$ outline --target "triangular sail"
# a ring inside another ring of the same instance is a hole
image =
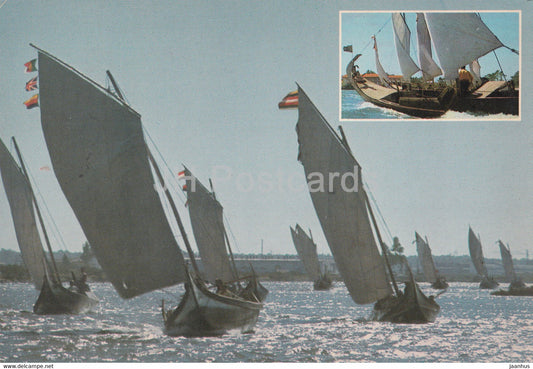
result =
[[[384,85],[386,85],[390,83],[390,81],[387,74],[381,64],[379,58],[377,43],[375,36],[372,36],[374,42],[375,58],[375,62],[378,75],[381,81]]]
[[[39,49],[38,55],[40,90],[41,123],[56,177],[82,228],[100,265],[115,288],[122,297],[129,298],[153,290],[185,281],[184,261],[166,217],[158,194],[154,186],[154,181],[147,155],[147,148],[144,140],[140,115],[101,87],[85,78],[73,69]]]
[[[417,23],[417,34],[418,46],[419,60],[420,68],[422,72],[424,81],[429,81],[434,79],[434,77],[441,75],[442,71],[435,61],[433,59],[432,52],[431,39],[423,13],[417,13],[416,21]]]
[[[5,145],[0,139],[0,171],[4,188],[8,199],[12,216],[17,240],[21,253],[22,258],[36,289],[41,289],[45,272],[45,257],[35,217],[31,186]]]
[[[506,278],[508,282],[512,282],[517,280],[516,274],[515,272],[513,263],[511,253],[509,248],[505,246],[501,240],[498,241],[504,269]]]
[[[470,227],[469,229],[468,242],[471,259],[478,274],[482,276],[486,276],[488,275],[484,259],[481,242],[478,238],[474,233]]]
[[[208,190],[197,178],[193,176],[189,170],[185,168],[186,183],[187,203],[194,237],[201,257],[205,279],[213,283],[216,279],[220,279],[225,282],[236,279],[230,261],[226,244],[225,230],[223,220],[223,207],[216,199],[213,193]]]
[[[442,69],[444,73],[444,78],[448,80],[452,80],[458,77],[458,69],[469,64],[473,61],[502,46],[504,46],[501,42],[486,25],[478,14],[474,13],[447,13],[427,12],[425,15],[430,34]]]
[[[313,241],[297,223],[294,230],[291,226],[291,233],[294,245],[308,275],[311,280],[314,281],[319,279],[321,275],[320,264],[318,259],[317,250],[317,246]]]
[[[418,257],[421,264],[426,281],[432,283],[437,280],[437,273],[430,247],[420,235],[416,232],[415,232],[417,251]]]
[[[379,253],[373,234],[366,205],[366,193],[362,186],[361,171],[357,162],[345,145],[310,100],[303,90],[299,87],[299,116],[296,129],[299,143],[299,160],[303,165],[309,184],[310,195],[325,236],[340,273],[353,300],[359,304],[368,304],[393,293],[388,282],[383,259]],[[322,188],[311,184],[320,178],[324,179]],[[328,185],[330,176],[339,175],[332,182],[333,187]],[[346,182],[343,187],[340,177],[344,177]],[[346,174],[354,174],[356,179]]]
[[[416,63],[412,59],[410,55],[410,37],[411,33],[405,21],[403,13],[392,13],[392,19],[394,34],[394,38],[398,59],[404,80],[408,80],[414,74],[420,70]]]

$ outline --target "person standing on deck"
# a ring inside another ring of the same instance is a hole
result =
[[[459,75],[458,79],[459,81],[459,92],[461,96],[465,96],[468,92],[473,80],[473,77],[471,73],[465,69],[465,65],[459,69]]]

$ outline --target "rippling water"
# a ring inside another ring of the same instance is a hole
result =
[[[93,313],[76,316],[36,316],[31,311],[38,294],[30,284],[0,284],[0,360],[11,362],[122,362],[126,361],[149,362],[467,362],[533,362],[533,297],[513,297],[493,296],[486,290],[480,290],[477,283],[452,283],[448,291],[437,299],[442,309],[435,323],[424,325],[398,325],[368,321],[372,306],[358,306],[351,299],[342,283],[337,283],[331,291],[313,291],[311,282],[263,282],[270,292],[253,334],[230,333],[218,338],[194,338],[168,337],[163,333],[160,309],[161,300],[165,299],[167,306],[175,304],[183,290],[181,286],[165,291],[158,291],[129,300],[121,300],[110,284],[93,284],[92,289],[102,300]],[[436,293],[423,282],[421,287],[429,294]]]
[[[369,102],[364,101],[355,90],[343,90],[342,93],[342,108],[341,106],[342,114],[341,119],[417,119],[417,118],[389,109],[379,107]],[[448,111],[441,117],[433,119],[431,120],[455,120],[459,119],[463,120],[500,120],[517,119],[517,116],[502,114],[479,115],[463,112]]]

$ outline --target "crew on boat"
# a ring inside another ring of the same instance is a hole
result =
[[[90,289],[87,283],[87,277],[88,279],[87,273],[86,273],[84,268],[82,266],[81,271],[81,276],[79,279],[75,276],[74,272],[71,272],[72,278],[70,281],[70,289],[72,290],[76,290],[81,293],[87,292],[91,290]]]
[[[458,76],[459,84],[459,92],[461,96],[468,94],[469,89],[472,84],[473,80],[473,78],[472,74],[468,71],[467,71],[465,66],[462,66],[459,70],[459,78]]]

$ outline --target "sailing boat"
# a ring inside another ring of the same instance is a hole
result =
[[[401,86],[393,86],[388,76],[379,62],[376,39],[373,35],[376,58],[376,67],[383,85],[376,84],[366,80],[359,75],[351,62],[348,66],[347,74],[357,92],[366,100],[376,105],[393,109],[413,116],[429,118],[440,116],[448,109],[462,112],[466,111],[486,113],[495,113],[518,114],[518,91],[509,81],[487,81],[481,84],[479,60],[477,59],[503,46],[518,54],[517,51],[504,45],[487,26],[478,13],[451,13],[428,12],[416,14],[417,26],[419,67],[410,55],[410,31],[405,20],[405,13],[392,13],[392,20],[395,45],[403,79]],[[456,93],[451,94],[449,85],[458,78],[458,69],[468,64],[479,85],[472,93],[462,93],[458,88]],[[412,75],[419,71],[421,72],[426,86],[418,86],[408,83]],[[432,79],[441,75],[448,84],[435,84]],[[432,42],[440,63],[440,68],[432,56]],[[409,106],[430,109],[430,111],[413,109],[409,110]],[[442,114],[436,114],[433,110],[441,111]]]
[[[294,245],[308,275],[313,282],[314,290],[326,290],[330,289],[332,285],[332,281],[325,271],[322,272],[318,258],[317,251],[317,247],[312,238],[311,230],[309,231],[311,236],[308,236],[298,223],[294,229],[290,227],[292,237]]]
[[[434,298],[425,296],[410,273],[403,292],[399,290],[389,262],[386,247],[383,242],[370,204],[365,190],[362,185],[361,168],[353,155],[341,130],[342,138],[338,136],[311,101],[302,88],[298,86],[299,91],[298,120],[296,127],[299,146],[298,160],[302,163],[308,183],[310,195],[329,247],[334,257],[337,267],[354,302],[358,304],[375,303],[373,319],[398,323],[424,323],[433,322],[440,309]],[[374,231],[382,251],[380,256],[373,232]]]
[[[203,273],[207,281],[214,283],[218,280],[227,286],[233,292],[240,296],[252,301],[264,301],[268,293],[267,289],[259,282],[252,268],[252,276],[239,277],[229,239],[224,224],[223,207],[217,199],[213,189],[209,191],[186,167],[180,176],[186,180],[183,188],[187,195],[187,205],[194,237],[199,251],[203,267]],[[240,281],[247,281],[246,287],[241,287]],[[210,179],[211,188],[212,183]]]
[[[222,334],[225,330],[253,326],[263,304],[225,296],[209,290],[199,272],[191,246],[170,192],[144,138],[141,116],[126,103],[112,75],[107,73],[114,88],[114,92],[99,85],[47,52],[32,45],[38,51],[41,123],[56,177],[86,236],[102,269],[120,296],[127,299],[152,291],[184,282],[186,292],[176,310],[170,314],[163,314],[167,335],[203,335]],[[192,269],[188,268],[163,208],[163,195],[169,205],[187,250]],[[157,191],[152,170],[156,173],[162,194]]]
[[[431,287],[435,289],[445,289],[449,286],[444,276],[440,276],[435,266],[431,251],[426,237],[425,241],[416,231],[415,234],[417,250],[418,257],[422,265],[423,272],[426,280],[431,283]]]
[[[507,291],[502,289],[490,293],[492,295],[515,296],[533,296],[533,286],[527,287],[523,281],[517,276],[515,271],[509,246],[505,246],[501,240],[498,241],[506,278],[510,283]]]
[[[482,247],[479,237],[475,235],[471,228],[469,226],[469,231],[468,240],[470,255],[475,268],[477,272],[482,278],[480,285],[480,289],[491,289],[496,288],[499,284],[493,278],[488,276],[487,268],[486,267],[483,254]]]
[[[67,289],[63,287],[53,255],[47,232],[21,155],[14,137],[12,139],[20,161],[20,168],[1,139],[0,142],[0,170],[5,191],[9,202],[15,230],[22,257],[36,290],[40,290],[40,294],[33,308],[35,314],[75,314],[87,312],[98,304],[98,300],[86,284]],[[53,274],[49,275],[48,261],[45,256],[35,218],[36,213],[52,260]]]

